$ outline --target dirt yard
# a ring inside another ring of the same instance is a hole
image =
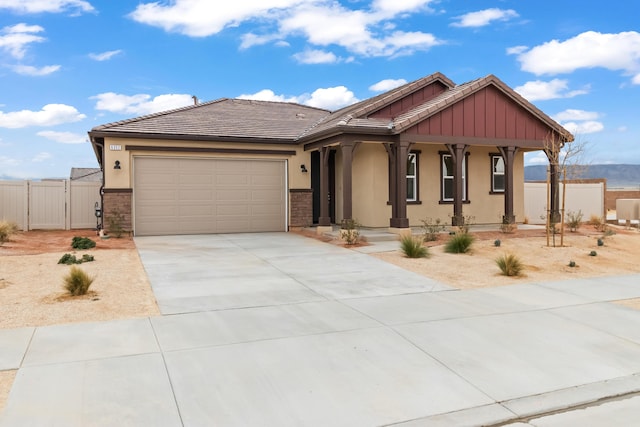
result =
[[[20,232],[12,236],[11,240],[0,247],[0,329],[57,324],[84,321],[95,321],[156,315],[159,311],[133,241],[130,237],[101,239],[91,230],[74,230],[70,231],[40,231]],[[95,261],[77,265],[95,278],[88,295],[70,298],[63,286],[63,277],[68,273],[70,266],[56,263],[66,253],[73,254],[79,259],[84,254],[94,255]],[[73,236],[88,237],[96,241],[96,248],[75,251],[71,246]]]

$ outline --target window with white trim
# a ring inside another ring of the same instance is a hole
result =
[[[451,155],[442,153],[441,156],[441,201],[450,202],[454,200],[454,179],[455,169],[453,159]],[[463,192],[462,197],[462,201],[467,201],[467,187],[466,178],[467,170],[466,154],[463,158],[462,171],[462,188]]]
[[[492,169],[492,185],[491,192],[505,192],[505,166],[503,157],[500,155],[491,155]]]
[[[406,200],[409,202],[413,202],[418,200],[418,176],[417,153],[409,153],[407,159],[407,172],[406,176],[407,188],[407,196]]]

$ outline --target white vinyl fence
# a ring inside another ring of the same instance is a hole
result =
[[[95,203],[100,203],[100,182],[88,182],[64,180],[54,181],[0,181],[0,219],[16,222],[21,230],[50,229],[72,229],[95,228],[96,224],[95,209]]]
[[[596,183],[566,183],[565,213],[582,211],[584,221],[588,221],[592,214],[601,217],[605,215],[605,186],[603,182]],[[547,183],[527,182],[524,185],[524,203],[525,215],[531,224],[545,224],[547,211]],[[562,208],[563,187],[560,183],[560,208]]]

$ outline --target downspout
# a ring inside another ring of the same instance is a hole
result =
[[[96,137],[96,139],[92,138],[92,141],[95,146],[100,148],[99,164],[102,175],[102,181],[101,186],[99,191],[100,195],[100,206],[101,210],[100,223],[100,230],[104,230],[104,193],[105,183],[104,160],[104,139],[100,143]]]

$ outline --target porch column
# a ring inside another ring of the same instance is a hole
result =
[[[390,174],[392,182],[391,187],[392,191],[390,195],[392,206],[392,217],[390,220],[390,227],[395,228],[409,228],[409,221],[407,217],[407,186],[406,182],[407,166],[407,161],[411,142],[399,140],[389,145],[387,150],[389,154],[392,167]]]
[[[454,213],[453,211],[452,224],[454,226],[459,226],[464,225],[463,206],[463,182],[462,178],[463,174],[463,160],[467,150],[468,146],[464,144],[455,143],[457,144],[447,144],[446,147],[451,155],[455,170],[454,174],[453,183]]]
[[[331,147],[327,146],[320,149],[320,214],[318,220],[318,225],[322,227],[331,226],[331,219],[329,213],[329,156],[331,151]]]
[[[352,215],[352,169],[353,153],[358,144],[357,142],[351,141],[344,141],[340,143],[342,155],[343,188],[343,221],[346,220],[353,219]]]
[[[517,147],[513,147],[498,147],[504,161],[505,167],[505,177],[504,200],[504,209],[503,224],[515,224],[514,203],[514,181],[513,172],[515,156],[518,150]]]

